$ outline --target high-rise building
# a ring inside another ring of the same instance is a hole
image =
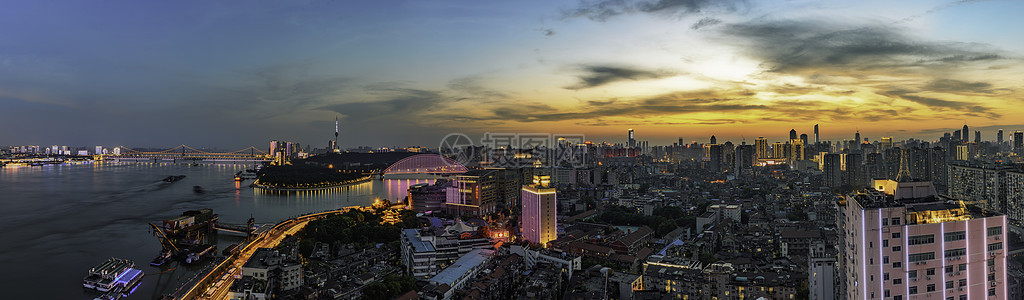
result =
[[[845,166],[846,172],[845,183],[851,187],[856,188],[862,188],[867,186],[867,178],[864,173],[864,156],[860,153],[846,153]]]
[[[881,150],[892,149],[894,145],[893,144],[893,138],[891,137],[882,137],[881,140],[880,144],[881,146]]]
[[[976,154],[976,145],[978,144],[972,143],[961,144],[956,146],[956,160],[962,161],[966,161],[970,160],[974,158]]]
[[[771,158],[771,153],[769,152],[767,140],[765,137],[758,137],[755,142],[756,152],[756,159],[766,159]]]
[[[751,175],[751,170],[753,165],[756,160],[755,157],[756,155],[754,147],[751,145],[741,145],[736,147],[735,152],[735,169],[737,174],[746,175]]]
[[[790,140],[797,139],[797,134],[795,129],[791,129],[791,131],[789,133],[789,138]]]
[[[858,131],[856,131],[854,140],[851,146],[853,149],[854,150],[859,150],[860,148],[861,140],[861,136],[858,129]]]
[[[962,141],[963,139],[963,135],[961,132],[961,130],[955,130],[952,136],[954,141]]]
[[[981,131],[975,131],[975,143],[981,143]]]
[[[533,184],[522,186],[522,206],[521,231],[524,239],[533,243],[546,247],[547,242],[557,239],[557,197],[555,188],[549,187],[550,179],[548,176],[534,176]]]
[[[962,133],[962,141],[969,141],[969,135],[970,133],[969,128],[966,124],[963,126]]]
[[[879,180],[873,185],[875,189],[868,189],[847,196],[842,206],[843,231],[840,235],[840,247],[845,281],[846,299],[1007,299],[1007,216],[988,211],[971,209],[959,202],[947,202],[937,197],[934,189],[929,182],[897,182],[889,180]]]
[[[1024,132],[1020,131],[1015,131],[1012,138],[1013,140],[1013,149],[1017,154],[1019,156],[1024,156]]]
[[[439,179],[432,185],[426,183],[413,185],[408,188],[408,197],[409,201],[408,205],[414,210],[419,212],[436,211],[443,211],[447,196],[447,190],[450,184],[447,180]]]
[[[1002,147],[1003,143],[1003,137],[1004,133],[1002,129],[999,129],[997,132],[997,144],[1000,146],[998,147]]]
[[[804,140],[797,138],[790,141],[790,150],[789,158],[791,162],[801,161],[805,159],[805,153]]]
[[[808,135],[806,134],[801,134],[800,137],[801,141],[802,139],[804,146],[809,145]]]
[[[825,154],[823,158],[823,166],[824,184],[831,188],[837,188],[841,187],[843,183],[842,176],[842,162],[840,154],[831,153],[829,154]]]
[[[814,127],[814,134],[815,144],[816,144],[820,143],[819,134],[819,128],[818,124],[815,124]]]
[[[713,144],[717,144],[717,140],[715,136],[713,134],[710,139],[710,144],[715,145]]]
[[[823,300],[834,300],[838,291],[835,282],[839,280],[836,273],[836,259],[835,255],[813,255],[809,260],[809,295],[810,299]]]
[[[722,172],[723,170],[724,153],[723,149],[723,145],[717,144],[710,144],[709,147],[709,170],[716,172]]]
[[[781,142],[776,142],[772,144],[772,154],[771,158],[778,159],[783,159],[787,158],[787,154],[786,144],[785,144]]]
[[[482,170],[471,170],[465,173],[457,175],[452,182],[452,186],[447,189],[446,201],[445,205],[448,213],[458,216],[466,215],[483,216],[496,212],[498,204],[501,200],[502,187],[499,181],[499,170],[491,169],[486,169]]]
[[[629,130],[628,128],[628,147],[632,148],[635,147],[636,147],[636,142],[634,136],[634,131],[631,127]]]

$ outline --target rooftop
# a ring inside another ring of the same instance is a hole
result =
[[[493,250],[481,249],[476,249],[459,258],[452,264],[430,279],[430,282],[438,284],[445,284],[452,286],[463,276],[471,271],[478,266],[484,263],[494,252]]]
[[[432,244],[419,238],[420,234],[420,229],[403,229],[403,238],[411,244],[415,252],[431,252],[435,250]]]

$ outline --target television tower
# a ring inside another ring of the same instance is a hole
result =
[[[335,139],[335,143],[334,148],[336,148],[331,151],[339,149],[338,148],[337,144],[339,133],[339,123],[337,115],[336,118],[336,124]]]

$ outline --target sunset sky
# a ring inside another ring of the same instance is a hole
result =
[[[810,134],[814,124],[821,124],[822,139],[851,139],[855,130],[874,140],[880,136],[913,137],[932,140],[967,123],[991,141],[997,129],[1024,130],[1024,22],[1022,1],[729,1],[721,0],[479,1],[25,1],[0,6],[0,145],[110,145],[244,148],[277,139],[324,147],[333,134],[335,117],[341,118],[341,145],[419,145],[435,147],[446,133],[520,132],[585,133],[592,141],[624,142],[627,128],[634,128],[639,139],[662,145],[680,139],[705,141],[710,135],[736,143],[762,136],[781,141],[791,128]]]

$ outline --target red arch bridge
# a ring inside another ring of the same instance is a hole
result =
[[[459,174],[467,172],[469,168],[454,160],[439,154],[418,154],[401,159],[394,163],[383,171],[383,175],[408,174]]]

